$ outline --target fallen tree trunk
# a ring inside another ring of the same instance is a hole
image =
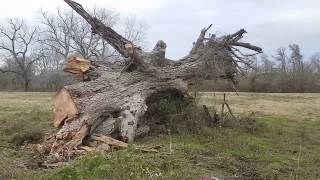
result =
[[[96,33],[112,45],[124,58],[125,63],[121,65],[113,63],[103,62],[96,62],[75,57],[70,59],[64,71],[74,74],[81,82],[71,85],[66,86],[61,90],[57,94],[54,98],[54,125],[60,129],[45,143],[50,145],[50,152],[63,159],[72,155],[78,146],[82,144],[84,139],[95,134],[99,134],[116,137],[119,133],[122,141],[132,142],[137,134],[136,132],[140,132],[139,128],[148,129],[142,124],[138,124],[139,117],[147,111],[148,101],[152,95],[160,93],[171,93],[175,95],[183,96],[187,97],[188,83],[188,79],[200,76],[203,69],[210,69],[214,78],[225,78],[233,80],[234,76],[240,69],[239,63],[248,64],[243,54],[239,54],[237,49],[234,46],[247,48],[262,53],[262,49],[247,43],[238,42],[246,31],[242,30],[227,36],[217,37],[213,35],[206,37],[207,32],[211,26],[201,31],[200,35],[189,54],[185,57],[179,60],[175,61],[165,58],[167,44],[161,40],[157,42],[152,52],[145,52],[131,42],[120,35],[109,27],[105,26],[102,22],[88,14],[81,5],[70,0],[63,0],[68,4],[90,24],[94,33]]]

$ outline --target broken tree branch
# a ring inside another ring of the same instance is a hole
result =
[[[249,43],[235,42],[233,42],[229,45],[243,47],[251,50],[256,51],[260,53],[262,53],[262,48],[252,45]]]
[[[125,48],[126,43],[127,44],[132,44],[134,47],[133,43],[128,40],[122,36],[120,35],[111,28],[105,25],[98,19],[94,17],[93,17],[88,13],[85,10],[80,4],[75,2],[71,0],[63,0],[71,7],[88,22],[91,26],[94,33],[98,34],[104,39],[114,48],[124,57],[128,57],[129,56]]]

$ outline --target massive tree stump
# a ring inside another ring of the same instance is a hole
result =
[[[203,70],[210,70],[210,76],[216,78],[224,78],[232,80],[241,67],[238,63],[249,64],[245,57],[236,47],[244,47],[260,53],[262,49],[247,43],[238,42],[246,31],[243,29],[233,34],[220,37],[213,35],[206,37],[207,32],[211,26],[202,30],[199,36],[190,52],[186,57],[175,61],[167,59],[165,55],[167,44],[161,40],[157,42],[155,48],[150,52],[145,52],[131,42],[120,35],[109,27],[105,26],[102,22],[89,14],[77,3],[70,0],[64,0],[91,25],[93,32],[100,36],[113,46],[123,58],[123,63],[99,62],[87,60],[76,57],[70,59],[65,71],[73,74],[81,81],[75,84],[66,86],[58,92],[54,99],[54,125],[59,129],[47,143],[51,143],[51,153],[61,157],[66,157],[72,155],[75,149],[82,144],[84,139],[89,139],[94,134],[112,135],[116,133],[120,134],[121,140],[125,141],[132,142],[139,131],[143,124],[139,124],[139,117],[147,111],[147,107],[146,100],[152,95],[159,93],[177,93],[182,96],[187,96],[188,84],[188,79],[200,76]]]

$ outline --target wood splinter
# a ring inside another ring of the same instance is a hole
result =
[[[93,135],[92,134],[91,139],[95,140],[100,141],[114,147],[119,148],[127,148],[128,146],[128,144],[124,142],[118,140],[108,136],[100,135]]]

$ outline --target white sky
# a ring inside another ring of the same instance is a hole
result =
[[[168,56],[176,58],[186,55],[190,49],[192,43],[196,38],[203,27],[213,24],[212,32],[232,33],[241,28],[245,28],[248,32],[246,40],[263,48],[266,53],[271,54],[280,46],[286,46],[291,43],[296,43],[300,45],[304,54],[308,56],[320,51],[320,0],[243,0],[239,1],[231,0],[76,0],[86,8],[91,8],[95,6],[114,9],[124,16],[129,15],[136,15],[138,19],[144,22],[147,26],[147,47],[151,49],[158,39],[163,39],[167,44]],[[0,22],[9,17],[15,17],[24,18],[30,21],[37,21],[37,14],[40,8],[44,10],[54,12],[58,6],[64,9],[69,7],[61,0],[0,0]]]

